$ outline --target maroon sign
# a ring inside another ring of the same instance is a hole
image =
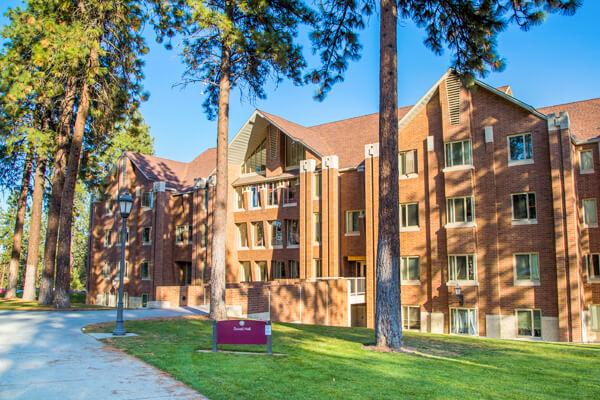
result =
[[[270,330],[271,326],[264,321],[252,320],[227,320],[217,322],[217,344],[244,344],[263,345],[267,344],[267,336],[270,336]]]

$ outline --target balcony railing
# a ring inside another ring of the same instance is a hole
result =
[[[360,295],[364,295],[366,291],[366,278],[364,277],[356,277],[354,278],[344,278],[349,280],[350,284],[350,295],[353,296]]]

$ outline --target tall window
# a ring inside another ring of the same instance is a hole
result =
[[[260,208],[261,206],[261,185],[252,185],[251,188],[250,192],[251,196],[251,207],[254,208]]]
[[[420,281],[420,274],[419,257],[412,257],[401,257],[400,262],[400,279],[405,282],[412,281]]]
[[[450,329],[452,334],[477,335],[477,309],[453,308],[451,310],[450,321],[451,325]]]
[[[192,242],[192,226],[190,225],[181,225],[176,227],[176,244],[186,244],[184,243],[191,244]]]
[[[263,172],[266,168],[266,139],[263,140],[244,162],[241,167],[241,173],[243,174]]]
[[[140,263],[140,276],[142,280],[149,280],[150,278],[150,270],[149,263],[148,261],[144,261]]]
[[[522,193],[518,194],[512,194],[512,218],[514,221],[533,222],[537,222],[536,199],[535,193]]]
[[[317,244],[321,242],[321,230],[322,232],[321,223],[321,214],[319,213],[314,213],[313,216],[313,221],[314,227],[313,225],[314,233],[314,240]]]
[[[286,225],[287,245],[290,246],[298,246],[299,244],[299,231],[298,220],[296,219],[290,219],[286,220]]]
[[[118,242],[115,244],[120,245],[121,245],[123,237],[123,230],[121,227],[118,232]],[[129,244],[129,228],[126,228],[125,243],[128,244]]]
[[[594,170],[593,158],[593,154],[592,150],[586,150],[584,151],[580,151],[580,172],[583,173],[592,173]]]
[[[284,200],[284,205],[295,205],[297,202],[297,190],[296,186],[297,180],[290,180],[284,182],[283,194]]]
[[[274,221],[270,221],[271,233],[271,246],[274,247],[279,247],[283,245],[282,230],[282,226],[281,221],[277,220],[272,220]]]
[[[186,286],[191,285],[192,283],[192,264],[190,263],[185,263],[184,268],[184,282]]]
[[[109,279],[111,271],[110,272],[110,267],[109,263],[105,262],[103,266],[103,279]]]
[[[303,159],[304,155],[304,149],[301,143],[293,140],[288,136],[286,136],[285,149],[286,147],[286,155],[285,164],[286,168],[296,167],[299,166],[299,162]]]
[[[110,229],[109,231],[105,232],[104,239],[104,247],[108,247],[111,246],[112,232]]]
[[[321,198],[322,179],[322,175],[320,174],[314,174],[314,198],[318,199]]]
[[[143,192],[141,201],[143,209],[144,208],[149,209],[153,207],[153,199],[152,192]]]
[[[346,231],[345,229],[346,234],[360,234],[360,226],[359,219],[361,214],[361,210],[354,210],[350,211],[346,211]]]
[[[420,322],[420,306],[402,306],[402,310],[403,330],[420,330],[421,327]]]
[[[532,143],[532,136],[530,132],[525,134],[521,134],[515,135],[508,137],[509,153],[509,164],[513,164],[526,163],[533,160]]]
[[[588,280],[600,280],[600,254],[587,254],[585,257],[586,268],[588,276]]]
[[[145,308],[146,308],[149,300],[149,294],[147,293],[143,293],[142,296],[142,307]]]
[[[596,331],[600,330],[600,305],[590,305],[589,308],[590,315],[591,321],[591,329],[595,331]]]
[[[471,146],[471,140],[465,140],[463,141],[459,141],[447,143],[445,144],[446,162],[446,167],[449,167],[465,165],[472,165]]]
[[[142,240],[143,244],[150,244],[151,242],[151,227],[146,226],[148,227],[142,227]]]
[[[265,247],[264,236],[264,230],[262,221],[258,221],[260,222],[254,222],[252,223],[253,227],[254,241],[253,247]]]
[[[241,261],[240,264],[240,282],[247,282],[251,281],[250,261]]]
[[[473,197],[469,196],[467,197],[461,197],[451,198],[447,199],[447,224],[454,224],[467,223],[474,222],[474,204]]]
[[[290,274],[290,278],[293,279],[298,279],[299,277],[299,262],[296,260],[289,260]]]
[[[129,265],[128,261],[125,262],[124,273],[124,279],[128,279],[129,277],[129,272],[128,274],[129,269]],[[118,273],[117,275],[117,279],[121,278],[120,277]],[[120,266],[121,264],[119,263],[118,265]]]
[[[516,310],[518,327],[517,334],[518,336],[535,337],[541,338],[542,334],[541,314],[540,310]]]
[[[257,261],[256,264],[256,271],[257,273],[255,281],[266,281],[268,280],[267,271],[267,262],[265,261]]]
[[[268,197],[267,195],[268,201],[268,206],[276,206],[279,204],[278,201],[278,190],[277,183],[269,183],[268,186]]]
[[[583,214],[584,226],[591,227],[597,227],[598,223],[597,220],[596,203],[596,199],[584,199],[582,203],[583,203]]]
[[[244,210],[244,194],[243,189],[242,187],[239,187],[235,188],[235,200],[236,210]]]
[[[323,277],[322,264],[322,260],[320,259],[314,259],[313,262],[313,266],[314,270],[313,271],[313,275],[315,278],[319,278]]]
[[[402,228],[419,227],[419,216],[418,203],[406,203],[400,205],[400,227]]]
[[[399,176],[405,176],[413,174],[417,174],[417,150],[411,150],[407,151],[399,152],[398,158]]]
[[[285,279],[286,277],[285,265],[283,261],[272,261],[272,269],[273,279]]]
[[[523,282],[539,282],[540,278],[539,273],[539,261],[538,254],[534,253],[528,254],[515,254],[515,264],[516,280]]]
[[[476,281],[476,272],[475,255],[449,255],[449,281]]]
[[[248,248],[248,244],[247,229],[246,223],[239,223],[241,224],[237,224],[238,236],[238,247],[241,248],[246,249]]]

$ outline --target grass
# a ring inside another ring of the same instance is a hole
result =
[[[212,322],[195,317],[173,319],[126,321],[126,329],[142,336],[106,340],[109,344],[151,364],[212,399],[237,399],[250,398],[273,399],[384,399],[454,399],[458,398],[511,399],[543,399],[547,398],[582,399],[600,399],[600,346],[498,340],[405,332],[405,345],[417,348],[428,356],[399,353],[385,353],[366,350],[363,346],[373,342],[373,331],[365,328],[347,328],[286,324],[273,324],[273,352],[288,354],[283,357],[218,353],[197,353],[196,349],[210,349],[212,345]],[[265,351],[265,346],[220,346],[228,350]],[[88,326],[88,332],[111,332],[114,324]]]
[[[9,299],[0,298],[0,310],[29,311],[56,311],[57,309],[53,306],[39,306],[36,301],[30,302],[24,301],[20,298],[22,294],[18,294],[19,298],[7,300]],[[85,293],[70,293],[71,304],[71,308],[66,310],[73,311],[94,310],[105,309],[107,307],[85,304]]]

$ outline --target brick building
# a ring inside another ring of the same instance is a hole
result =
[[[513,96],[510,87],[493,88],[478,80],[473,90],[465,89],[450,70],[413,106],[399,109],[399,176],[402,314],[404,329],[494,337],[589,342],[600,342],[600,242],[596,202],[600,194],[596,170],[600,168],[600,99],[535,109]],[[227,244],[227,303],[235,315],[294,322],[339,325],[374,325],[375,272],[378,214],[378,114],[373,114],[307,128],[257,109],[230,142]],[[119,248],[118,215],[113,215],[115,195],[126,188],[136,200],[128,225],[126,290],[129,304],[207,305],[210,256],[210,231],[216,149],[209,149],[188,164],[130,153],[124,154],[108,178],[108,192],[92,206],[90,245],[89,302],[114,304]]]

